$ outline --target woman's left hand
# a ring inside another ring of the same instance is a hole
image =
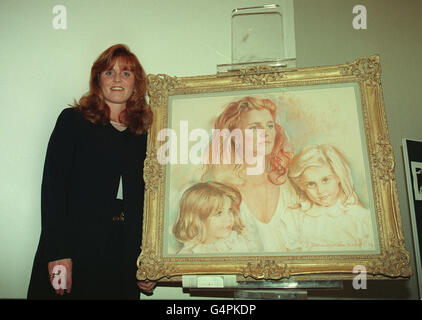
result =
[[[137,284],[140,289],[144,292],[149,294],[152,293],[156,285],[156,282],[146,281],[138,281]]]

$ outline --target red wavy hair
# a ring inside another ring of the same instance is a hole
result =
[[[122,64],[124,70],[128,70],[134,73],[135,81],[134,89],[133,93],[127,102],[125,110],[120,115],[120,121],[125,124],[133,134],[139,135],[148,130],[152,122],[153,116],[151,109],[146,100],[147,77],[143,68],[136,56],[132,53],[126,45],[122,44],[116,44],[104,51],[96,60],[91,68],[89,92],[82,96],[78,103],[75,101],[74,107],[80,110],[84,117],[93,123],[107,125],[110,120],[110,109],[105,102],[99,83],[101,72],[112,69],[117,59]]]
[[[272,152],[269,156],[269,172],[267,177],[271,183],[279,185],[282,184],[286,181],[287,168],[292,157],[293,153],[284,149],[287,141],[287,137],[283,127],[276,122],[277,106],[269,99],[264,99],[248,96],[236,101],[230,103],[220,115],[215,122],[214,128],[222,130],[226,128],[232,131],[240,126],[241,117],[247,112],[254,110],[265,110],[269,111],[274,121],[276,133],[275,141]]]

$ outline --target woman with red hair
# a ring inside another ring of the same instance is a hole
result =
[[[49,142],[44,167],[41,197],[41,207],[42,219],[40,240],[34,262],[28,293],[29,299],[50,299],[59,298],[82,299],[139,299],[139,288],[149,292],[153,289],[153,283],[136,283],[136,260],[140,249],[144,186],[143,169],[147,143],[146,133],[152,122],[152,113],[146,99],[147,78],[141,64],[127,46],[119,44],[107,49],[98,57],[91,68],[90,89],[72,108],[64,109],[59,116]]]
[[[294,152],[286,150],[287,137],[282,126],[276,122],[277,107],[271,99],[247,96],[228,104],[215,122],[214,129],[217,134],[213,139],[213,145],[216,139],[220,140],[219,134],[227,128],[231,133],[240,130],[243,141],[236,141],[236,136],[229,135],[230,141],[219,142],[221,147],[215,148],[221,153],[216,155],[211,152],[214,148],[210,147],[210,159],[220,159],[217,163],[208,165],[203,178],[210,174],[212,180],[228,184],[237,188],[242,196],[242,203],[240,207],[240,217],[245,227],[245,234],[254,241],[260,252],[277,252],[286,250],[280,230],[281,216],[285,208],[296,200],[297,194],[287,178],[287,169]],[[236,155],[240,159],[247,159],[248,150],[256,157],[257,163],[252,164],[246,160],[236,164]],[[225,149],[224,144],[230,144],[231,155],[230,164],[224,164],[224,155]],[[257,170],[252,174],[247,171],[253,166],[257,166],[260,158],[262,159],[261,172]],[[259,140],[259,129],[263,134]],[[248,136],[248,131],[254,134]]]

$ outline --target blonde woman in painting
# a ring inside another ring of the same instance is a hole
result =
[[[269,99],[253,97],[245,97],[229,104],[216,120],[214,129],[219,130],[227,129],[231,132],[238,130],[243,133],[243,141],[238,142],[232,135],[230,138],[232,163],[228,164],[212,164],[207,166],[206,175],[211,175],[212,179],[228,184],[235,185],[242,195],[242,202],[240,206],[240,217],[245,226],[245,234],[256,243],[259,252],[277,252],[286,250],[280,235],[280,216],[289,203],[297,200],[296,192],[287,179],[286,173],[288,165],[293,153],[285,150],[287,138],[283,128],[276,121],[277,107],[273,101]],[[255,156],[259,147],[265,150],[264,163],[264,171],[260,174],[248,174],[247,169],[253,165],[244,162],[236,164],[235,159],[236,153],[241,153],[245,157],[248,144],[252,144]],[[259,146],[256,133],[253,140],[246,138],[246,128],[256,132],[261,128],[265,133],[265,138],[262,142],[265,146]],[[220,148],[220,158],[222,158],[224,148]],[[239,148],[239,142],[243,142],[244,148]]]
[[[288,175],[299,193],[301,199],[295,207],[290,207],[283,216],[284,226],[281,232],[286,239],[286,246],[289,250],[314,251],[374,250],[374,243],[370,211],[362,206],[353,188],[353,182],[351,172],[346,162],[340,152],[330,145],[313,145],[305,148],[295,156],[289,166]]]
[[[173,227],[173,232],[177,240],[183,244],[183,248],[177,253],[184,254],[233,253],[250,252],[248,241],[242,234],[243,226],[239,218],[239,206],[241,202],[241,195],[236,189],[217,182],[196,183],[183,193],[179,203],[179,215]]]

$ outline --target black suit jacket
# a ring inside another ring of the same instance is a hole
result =
[[[73,263],[73,296],[77,298],[78,294],[95,297],[97,290],[109,290],[101,287],[100,282],[107,281],[111,283],[118,278],[118,282],[128,281],[130,287],[136,284],[136,260],[140,250],[142,231],[142,219],[144,188],[143,173],[143,163],[145,158],[147,141],[146,134],[135,136],[127,129],[121,133],[110,124],[104,126],[91,123],[75,108],[67,108],[60,114],[49,142],[44,167],[41,196],[41,206],[42,226],[39,244],[35,258],[28,294],[28,298],[56,297],[48,279],[47,262],[71,257]],[[115,200],[121,176],[123,183],[123,201]],[[124,221],[115,219],[124,211]]]

